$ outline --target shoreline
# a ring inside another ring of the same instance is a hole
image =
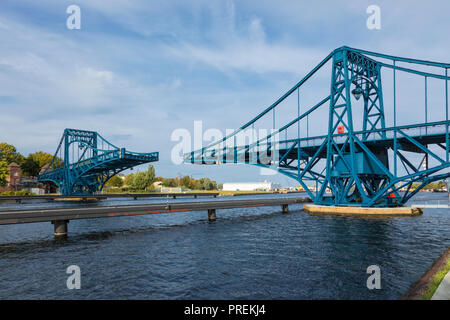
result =
[[[447,268],[450,263],[450,246],[444,252],[420,278],[410,288],[407,293],[402,296],[400,300],[430,300],[434,294],[440,283],[448,271],[441,276],[438,274]]]

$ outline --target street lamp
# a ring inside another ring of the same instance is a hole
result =
[[[362,81],[360,81],[361,83],[359,83],[356,81],[360,79],[355,79],[351,81],[353,82],[351,83],[355,84],[355,87],[351,92],[354,96],[356,100],[359,100],[362,94],[365,98],[365,93],[363,89],[362,90]],[[363,75],[359,74],[360,75],[355,75],[361,79],[363,79],[370,83],[372,86],[372,87],[376,88],[376,87],[372,80],[367,77]]]
[[[363,93],[363,91],[360,85],[358,84],[356,84],[356,86],[351,92],[354,96],[356,100],[359,100],[361,96]]]

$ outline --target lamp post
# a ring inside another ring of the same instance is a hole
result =
[[[359,78],[360,78],[365,80],[371,84],[373,88],[377,88],[376,87],[372,80],[369,78],[361,74],[359,74],[355,76],[358,77],[358,79],[354,79],[353,78],[352,83],[355,84],[355,87],[351,92],[354,96],[356,100],[359,100],[362,94],[366,99],[365,91],[362,88],[362,80],[361,83],[356,82],[360,79]]]

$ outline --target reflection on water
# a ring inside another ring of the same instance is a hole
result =
[[[322,216],[308,216],[299,206],[290,206],[290,214],[281,214],[279,207],[265,207],[218,210],[216,223],[208,222],[205,211],[100,219],[74,220],[69,223],[69,238],[62,240],[53,239],[52,224],[44,223],[0,226],[0,299],[36,299],[225,299],[398,299],[427,269],[450,244],[450,209],[425,209],[423,216],[406,218],[366,218]],[[72,264],[81,266],[81,290],[67,290],[65,269]],[[370,290],[366,288],[367,267],[374,264],[381,266],[382,290]],[[161,201],[197,201],[197,199],[151,199],[114,199],[103,201],[97,205],[153,203]],[[419,193],[414,201],[436,200],[446,201],[446,194]],[[81,205],[72,203],[34,202],[22,205],[26,207],[70,206]],[[16,208],[16,203],[2,203],[1,208]],[[223,199],[205,198],[208,202]],[[258,197],[273,197],[278,195],[266,195]]]

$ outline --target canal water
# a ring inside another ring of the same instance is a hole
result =
[[[69,239],[53,240],[53,226],[49,223],[42,223],[0,226],[0,299],[399,299],[431,265],[450,244],[450,209],[425,209],[423,216],[403,218],[370,218],[311,216],[301,210],[303,205],[290,206],[289,214],[280,214],[280,207],[264,207],[218,210],[216,222],[208,222],[205,211],[69,221]],[[153,199],[114,199],[102,201],[100,205],[188,201],[197,201],[193,199]],[[81,289],[68,290],[66,283],[69,276],[65,270],[71,265],[78,265],[81,271]],[[368,290],[366,283],[368,278],[367,268],[372,265],[380,266],[381,273],[381,289]],[[446,193],[419,193],[413,201],[419,202],[449,203]],[[26,207],[73,206],[78,204],[43,202],[20,205]],[[14,203],[1,203],[0,210],[19,206]],[[287,195],[267,195],[258,197],[289,197],[299,194]],[[224,198],[200,200],[213,201]]]

